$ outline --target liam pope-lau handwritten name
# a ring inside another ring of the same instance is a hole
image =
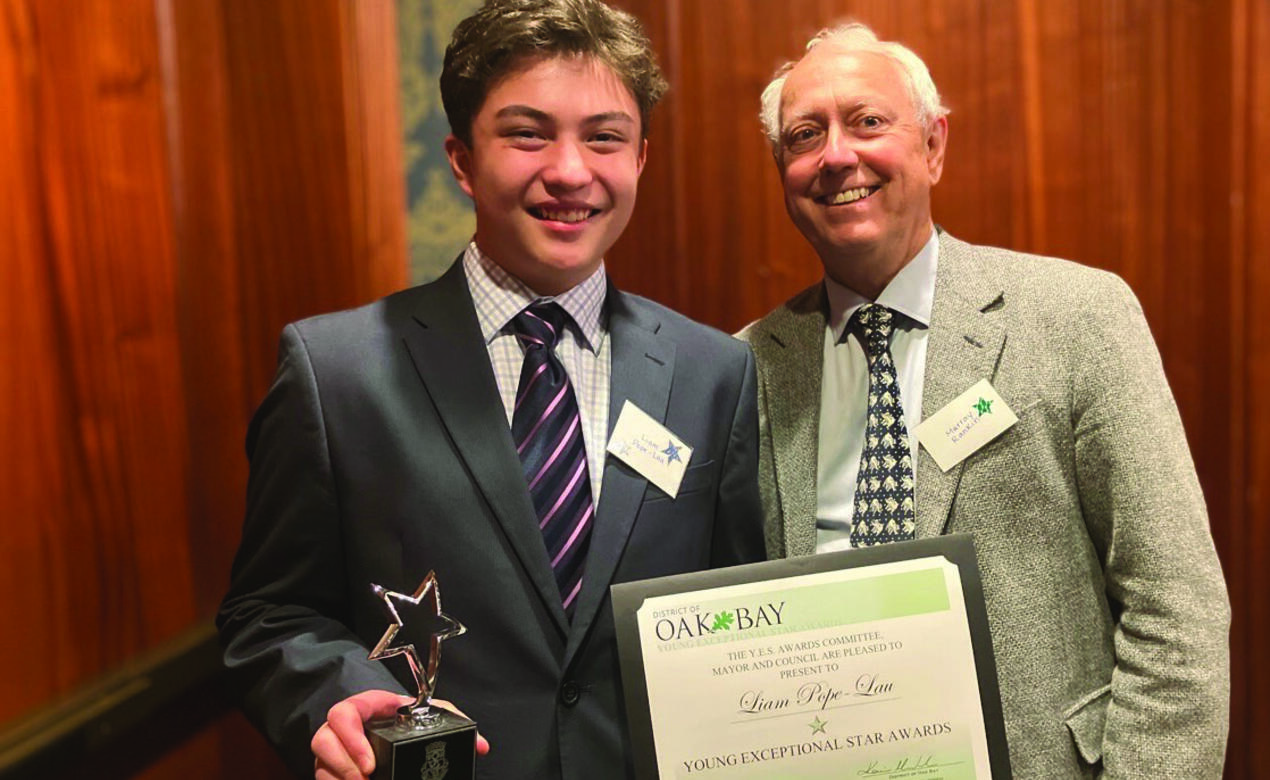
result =
[[[740,712],[752,714],[778,711],[792,708],[798,710],[812,708],[823,710],[844,702],[851,698],[880,696],[894,692],[894,684],[874,673],[866,673],[858,676],[852,689],[838,689],[822,681],[808,682],[799,687],[793,696],[783,695],[769,696],[762,690],[748,690],[741,695],[739,702]]]

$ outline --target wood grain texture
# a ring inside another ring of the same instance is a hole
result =
[[[1232,514],[1213,526],[1226,567],[1235,619],[1232,634],[1233,681],[1232,730],[1227,769],[1227,777],[1257,777],[1270,765],[1270,705],[1270,670],[1264,660],[1270,653],[1270,483],[1270,341],[1270,262],[1270,221],[1265,218],[1270,205],[1270,105],[1270,73],[1266,53],[1270,51],[1270,6],[1258,0],[1239,0],[1233,3],[1230,55],[1233,101],[1228,124],[1235,140],[1229,162],[1233,183],[1230,200],[1231,265],[1234,270],[1228,319],[1233,363],[1227,367],[1234,389],[1224,419],[1236,444],[1227,490]]]
[[[58,691],[66,690],[187,626],[197,616],[187,599],[192,577],[188,545],[170,546],[172,526],[183,536],[187,471],[179,341],[176,336],[175,279],[153,12],[149,3],[100,0],[70,5],[8,1],[0,17],[12,46],[3,48],[6,113],[3,168],[18,196],[6,215],[14,224],[4,266],[16,283],[4,285],[6,327],[3,362],[12,370],[4,384],[6,466],[0,493],[6,538],[0,566],[8,580],[0,623],[22,629],[4,632],[4,665],[26,671],[0,681],[0,718],[7,719]]]
[[[223,592],[241,523],[246,467],[242,446],[247,419],[272,379],[277,334],[285,322],[317,312],[356,305],[403,286],[406,272],[393,2],[314,0],[268,3],[208,0],[0,1],[0,253],[0,433],[5,459],[0,474],[0,588],[0,625],[0,665],[14,671],[0,680],[0,726],[84,684],[211,615]],[[147,778],[280,777],[282,765],[235,714],[143,772]]]

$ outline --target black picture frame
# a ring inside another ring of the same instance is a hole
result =
[[[955,534],[898,543],[731,567],[616,584],[610,587],[629,732],[633,748],[635,776],[641,780],[658,778],[654,732],[636,613],[648,598],[706,590],[756,582],[773,581],[829,571],[875,566],[909,560],[941,556],[958,567],[977,678],[981,710],[983,715],[992,780],[1011,780],[1011,772],[998,681],[980,574],[972,538],[970,534]]]

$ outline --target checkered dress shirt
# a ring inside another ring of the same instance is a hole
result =
[[[572,321],[566,336],[557,344],[556,352],[570,378],[581,414],[593,500],[598,507],[607,440],[611,357],[604,306],[606,291],[606,274],[603,264],[586,280],[558,296],[540,296],[481,253],[474,241],[465,250],[463,265],[510,429],[523,359],[523,351],[514,333],[512,319],[535,300],[554,300],[568,313]]]

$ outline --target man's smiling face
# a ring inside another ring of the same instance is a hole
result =
[[[812,49],[788,74],[781,94],[780,133],[776,152],[789,216],[817,251],[831,277],[868,296],[877,294],[852,278],[862,269],[851,266],[862,264],[883,272],[886,281],[916,254],[930,236],[930,191],[941,175],[946,135],[946,120],[939,116],[926,127],[921,123],[898,66],[886,56],[871,52],[847,52],[826,42]]]
[[[610,67],[586,57],[555,57],[527,61],[494,83],[471,125],[471,149],[451,135],[445,145],[456,179],[475,204],[477,224],[475,240],[482,252],[541,295],[566,291],[593,273],[627,224],[632,213],[646,146],[642,138],[638,105],[631,93]]]

